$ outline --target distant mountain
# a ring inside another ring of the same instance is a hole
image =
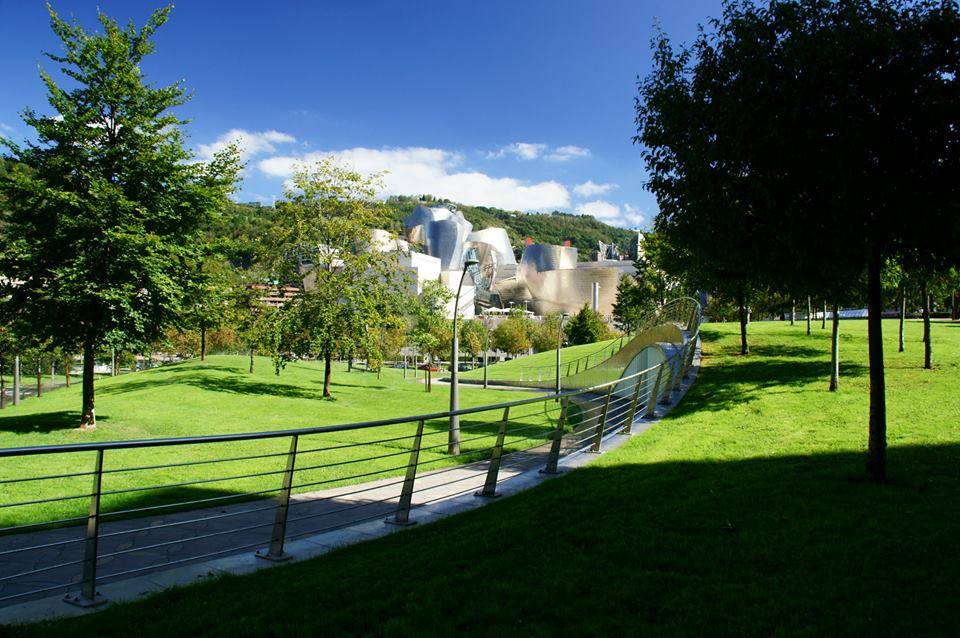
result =
[[[597,220],[591,216],[570,214],[557,211],[550,213],[526,213],[489,207],[461,205],[445,200],[438,200],[427,196],[421,197],[394,196],[388,199],[386,203],[392,214],[389,230],[399,233],[403,230],[402,221],[417,205],[434,206],[452,206],[463,213],[464,217],[473,224],[475,230],[491,227],[505,227],[518,258],[527,237],[531,237],[534,243],[562,244],[568,239],[578,250],[578,256],[581,261],[589,260],[592,252],[597,250],[598,242],[615,243],[624,254],[628,251],[631,240],[637,232],[611,226]]]

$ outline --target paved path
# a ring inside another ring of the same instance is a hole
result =
[[[252,558],[254,551],[268,546],[276,511],[275,501],[271,499],[125,520],[107,521],[101,527],[98,584],[110,589],[110,583],[132,583],[146,591],[184,582],[183,570],[171,569],[179,566],[198,578],[219,571],[251,571],[269,562]],[[59,597],[78,588],[84,547],[84,527],[75,526],[29,534],[0,536],[0,623],[62,615],[76,609],[59,602]],[[340,545],[381,535],[395,528],[383,522],[397,510],[403,477],[393,477],[381,480],[291,496],[286,549],[300,559]],[[476,499],[471,495],[483,487],[490,461],[486,460],[416,475],[410,520],[429,520],[441,512],[450,513],[478,505],[487,499]],[[545,466],[549,443],[528,450],[503,456],[497,491],[513,493],[545,480],[537,471]],[[585,464],[594,455],[583,453],[593,440],[591,423],[564,438],[562,464],[570,467]],[[625,410],[611,413],[610,428],[602,447],[619,445],[625,438],[617,434],[625,418]],[[650,427],[652,422],[636,417],[633,430],[636,434]],[[673,400],[674,405],[693,381],[692,376]],[[5,577],[38,570],[43,571],[4,581]],[[7,598],[36,590],[46,590],[33,595]],[[38,549],[12,551],[30,546]]]

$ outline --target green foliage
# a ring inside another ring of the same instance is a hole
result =
[[[371,248],[371,232],[382,220],[383,206],[375,197],[378,190],[378,176],[366,176],[338,165],[330,158],[297,171],[283,201],[278,204],[275,223],[268,241],[271,271],[276,281],[299,284],[300,294],[283,306],[274,351],[278,371],[291,357],[322,356],[329,372],[331,357],[338,356],[352,357],[380,352],[376,336],[387,319],[398,314],[399,270],[390,255]],[[324,396],[330,396],[330,380],[328,375],[324,385]]]
[[[543,321],[533,326],[531,332],[531,338],[532,346],[535,352],[541,352],[556,349],[559,335],[560,342],[563,343],[565,335],[561,329],[562,316],[556,312],[551,312],[543,317]]]
[[[519,313],[512,313],[511,315],[499,323],[492,333],[492,343],[494,349],[501,350],[513,356],[525,354],[532,348],[531,331],[531,321]]]
[[[486,327],[480,319],[474,319],[463,323],[460,329],[459,342],[462,351],[468,353],[471,357],[475,357],[482,353],[486,344],[488,339]]]
[[[615,243],[625,252],[636,232],[607,225],[590,216],[564,213],[557,211],[550,213],[526,213],[489,207],[453,204],[476,229],[491,227],[502,227],[506,230],[518,258],[527,237],[531,237],[536,243],[562,244],[568,240],[578,249],[578,258],[582,261],[589,260],[591,253],[597,249],[598,242]],[[417,205],[438,206],[453,203],[446,200],[437,200],[427,194],[420,197],[400,196],[391,197],[386,204],[390,212],[390,230],[402,232],[402,219],[410,214]]]
[[[50,8],[51,25],[62,46],[61,54],[48,54],[74,87],[66,90],[45,70],[40,71],[55,116],[42,115],[31,109],[24,111],[23,121],[36,132],[36,140],[22,147],[8,143],[15,166],[0,181],[0,195],[8,207],[0,269],[5,274],[3,296],[10,295],[12,305],[39,340],[52,340],[70,350],[84,349],[86,359],[102,343],[129,349],[141,349],[188,312],[192,277],[203,260],[203,229],[210,224],[232,189],[239,168],[236,152],[230,148],[207,163],[195,162],[184,146],[182,122],[171,110],[187,101],[186,88],[180,83],[158,88],[146,82],[141,70],[144,60],[154,49],[151,38],[168,17],[170,8],[156,10],[142,28],[124,27],[101,13],[101,33],[90,33],[78,24],[63,20]],[[85,400],[83,425],[94,425],[92,385]]]
[[[567,322],[566,331],[568,342],[572,345],[576,345],[592,343],[610,338],[610,329],[599,314],[594,311],[585,303],[582,308]]]

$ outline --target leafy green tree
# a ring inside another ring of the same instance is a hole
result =
[[[611,331],[600,315],[591,309],[588,305],[584,304],[582,308],[567,322],[566,331],[570,345],[576,345],[592,343],[606,339],[611,336]]]
[[[235,151],[229,150],[208,163],[195,162],[183,143],[182,121],[170,111],[187,101],[186,88],[180,83],[156,88],[147,82],[142,70],[144,58],[155,50],[151,38],[168,17],[170,7],[155,11],[142,28],[124,27],[101,13],[101,33],[93,33],[62,19],[50,8],[51,25],[62,46],[61,54],[48,54],[74,86],[64,89],[50,73],[40,71],[55,116],[26,109],[22,120],[35,131],[35,141],[19,146],[8,142],[16,166],[0,183],[0,191],[10,209],[0,271],[7,277],[5,289],[39,337],[83,352],[84,370],[81,429],[95,428],[93,369],[95,352],[102,343],[140,349],[183,313],[188,281],[200,262],[201,229],[224,203],[239,170]]]
[[[475,361],[477,356],[483,352],[487,339],[487,333],[486,328],[481,320],[476,319],[462,323],[459,342],[462,350],[471,356]]]
[[[400,272],[390,254],[377,251],[371,245],[371,231],[378,226],[383,214],[383,203],[377,200],[378,176],[367,176],[340,166],[329,158],[296,171],[283,201],[278,203],[277,216],[269,242],[274,258],[272,264],[276,281],[299,284],[301,293],[282,307],[279,337],[274,353],[278,371],[289,356],[320,356],[324,362],[324,397],[330,397],[332,358],[336,355],[349,357],[379,351],[376,336],[384,322],[395,313],[393,300],[400,288]]]
[[[522,316],[512,315],[500,322],[492,333],[492,343],[494,348],[505,352],[512,356],[516,356],[527,353],[532,347],[528,322]]]
[[[657,222],[708,274],[712,284],[763,285],[837,299],[866,273],[862,289],[869,311],[870,408],[867,471],[869,478],[882,481],[886,471],[886,418],[881,315],[884,309],[881,272],[890,260],[936,271],[960,260],[957,217],[960,159],[960,93],[958,86],[960,11],[955,3],[872,0],[775,0],[765,4],[727,3],[723,16],[689,48],[675,52],[664,36],[656,44],[654,73],[643,83],[638,115],[652,186],[662,206]]]

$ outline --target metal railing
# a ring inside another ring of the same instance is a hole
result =
[[[672,300],[658,308],[648,311],[640,316],[626,333],[610,343],[588,353],[561,362],[560,371],[561,378],[577,375],[600,365],[614,356],[634,339],[658,325],[669,323],[681,325],[687,330],[691,329],[695,317],[700,317],[700,306],[696,299],[685,297]],[[555,361],[550,364],[523,367],[519,371],[517,381],[522,382],[540,383],[556,380],[557,371]],[[490,377],[496,379],[495,373]]]
[[[97,591],[101,584],[176,566],[254,550],[263,559],[284,560],[286,542],[378,519],[394,524],[410,524],[414,508],[473,491],[480,497],[496,497],[499,485],[520,473],[539,467],[546,473],[557,473],[561,456],[582,452],[600,452],[607,437],[617,433],[629,434],[637,418],[656,416],[657,405],[669,400],[692,365],[700,321],[699,306],[691,317],[688,339],[657,364],[596,386],[480,407],[364,422],[264,432],[0,449],[0,606],[55,593],[66,593],[65,601],[88,607],[104,601]],[[461,453],[446,455],[449,416],[461,415]]]

